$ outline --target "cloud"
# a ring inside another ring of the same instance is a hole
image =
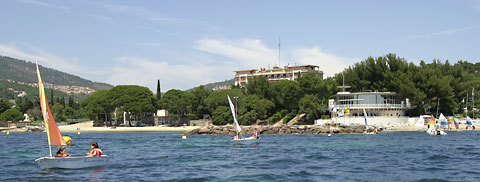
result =
[[[311,48],[298,48],[293,50],[292,53],[296,59],[296,61],[302,64],[307,64],[316,65],[320,67],[318,68],[324,72],[325,76],[329,77],[334,76],[334,74],[338,73],[342,71],[350,65],[359,60],[355,58],[349,58],[343,57],[328,53],[324,51],[318,47]]]
[[[278,58],[278,52],[265,46],[260,40],[256,39],[225,40],[204,39],[196,41],[196,42],[194,47],[199,50],[226,57],[234,59],[238,64],[239,69],[250,68],[254,68],[274,63]]]
[[[151,22],[160,22],[173,24],[186,25],[201,26],[206,27],[207,30],[220,30],[220,28],[206,21],[203,21],[187,19],[175,17],[169,17],[155,11],[149,10],[149,9],[137,6],[122,5],[116,4],[110,4],[102,2],[100,5],[109,11],[113,12],[131,14],[142,18]]]
[[[434,37],[439,36],[445,35],[449,35],[461,32],[470,30],[476,28],[472,26],[468,26],[470,27],[465,27],[461,28],[451,29],[435,32],[430,33],[422,34],[407,36],[406,39],[410,40],[426,38]]]
[[[72,74],[81,75],[88,75],[91,77],[100,77],[106,74],[100,69],[90,68],[77,63],[79,63],[78,58],[71,58],[69,59],[54,55],[31,45],[23,44],[20,46],[13,44],[10,45],[0,44],[0,55],[7,56],[14,58],[28,61],[33,62],[38,61],[39,64],[43,66],[53,68],[65,72]]]
[[[243,69],[257,69],[261,67],[265,67],[269,65],[273,66],[274,63],[278,63],[278,50],[276,49],[269,48],[263,44],[261,40],[255,39],[225,40],[204,39],[196,41],[195,48],[212,54],[234,59],[230,62],[234,70]],[[332,76],[336,73],[340,72],[351,64],[360,59],[343,57],[328,53],[317,47],[311,48],[296,48],[282,52],[283,57],[294,57],[297,65],[301,65],[310,64],[319,66],[322,71],[328,76]],[[282,58],[281,63],[287,62]]]
[[[37,0],[17,0],[17,2],[26,3],[35,5],[49,8],[65,10],[69,10],[69,8],[65,6],[61,5],[56,5]]]
[[[110,23],[113,23],[113,19],[110,17],[105,16],[101,15],[94,14],[91,14],[87,15],[87,16],[97,19]]]
[[[147,58],[131,57],[119,57],[114,59],[117,65],[111,68],[111,73],[107,78],[107,82],[117,85],[129,85],[133,84],[146,86],[152,89],[156,88],[157,79],[161,80],[162,92],[173,88],[180,89],[188,89],[199,85],[218,81],[217,75],[218,71],[222,69],[222,67],[216,66],[206,65],[199,62],[188,64],[172,64],[165,61],[155,61]]]

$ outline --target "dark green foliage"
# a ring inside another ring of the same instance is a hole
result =
[[[11,109],[10,103],[9,105],[8,100],[4,99],[0,99],[0,114],[9,109],[10,107]]]
[[[11,121],[16,122],[20,121],[24,119],[24,114],[17,109],[15,108],[11,108],[5,111],[1,114],[0,115],[0,121]]]
[[[403,98],[408,98],[414,107],[411,113],[415,115],[427,113],[431,113],[435,114],[438,106],[439,113],[450,114],[463,112],[461,102],[468,93],[471,101],[471,88],[480,86],[480,81],[478,71],[480,67],[479,63],[474,64],[462,61],[452,65],[447,60],[445,63],[435,60],[428,65],[422,60],[419,66],[408,62],[404,59],[398,57],[394,54],[389,54],[383,57],[373,58],[371,57],[348,68],[343,72],[345,76],[345,83],[352,86],[350,91],[354,92],[359,91],[374,90],[383,91],[391,91],[399,93]],[[338,84],[342,84],[342,74],[337,74],[335,78]],[[436,103],[440,98],[440,105]],[[474,106],[477,107],[477,101]]]
[[[158,101],[161,97],[161,90],[160,85],[160,81],[158,78],[157,86],[157,90],[156,95]]]

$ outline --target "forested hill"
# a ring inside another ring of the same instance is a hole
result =
[[[37,82],[37,78],[36,74],[35,63],[25,61],[3,56],[0,56],[0,79],[5,80],[13,80],[18,82],[35,83]],[[39,64],[39,68],[44,82],[59,85],[80,86],[85,87],[89,87],[93,89],[98,90],[109,89],[114,86],[108,84],[95,82],[81,78],[80,77],[53,69],[44,67]]]
[[[38,95],[37,78],[35,65],[34,63],[3,56],[0,56],[0,98],[7,98],[12,99],[18,97],[25,97],[31,99]],[[65,96],[69,95],[81,100],[96,91],[113,88],[113,86],[108,84],[89,81],[80,77],[39,65],[39,67],[46,89],[49,90],[55,87],[55,97]]]

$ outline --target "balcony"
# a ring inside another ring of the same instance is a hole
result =
[[[340,108],[360,109],[408,109],[406,104],[338,104],[340,105],[335,105],[335,107]]]

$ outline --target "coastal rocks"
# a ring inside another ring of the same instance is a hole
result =
[[[362,133],[366,130],[364,125],[345,125],[336,123],[328,123],[322,126],[312,125],[291,125],[293,126],[285,125],[280,125],[274,126],[270,125],[256,126],[242,126],[242,130],[240,134],[245,135],[249,135],[254,133],[255,129],[261,134],[312,134],[351,133]],[[226,135],[233,135],[236,133],[234,127],[230,125],[224,126],[210,126],[185,132],[184,134],[189,135],[197,135],[206,134],[213,135],[217,134]],[[373,128],[369,128],[369,131],[374,129]]]

